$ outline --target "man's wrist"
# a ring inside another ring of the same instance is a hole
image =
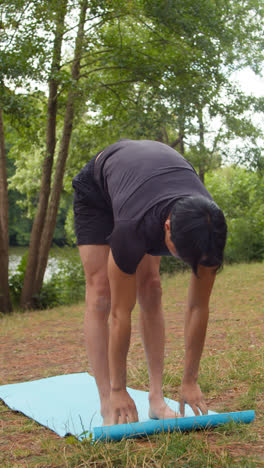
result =
[[[182,379],[182,384],[196,384],[198,380],[198,375],[184,375]]]
[[[112,387],[111,385],[111,389],[110,391],[114,393],[124,391],[126,391],[126,386],[114,386]]]

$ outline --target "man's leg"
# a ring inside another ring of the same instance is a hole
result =
[[[147,360],[150,383],[149,399],[150,405],[150,409],[149,413],[150,417],[159,419],[174,418],[176,414],[166,404],[163,397],[162,384],[164,357],[164,345],[165,341],[164,320],[161,298],[162,294],[159,271],[160,257],[154,257],[146,254],[137,269],[137,296],[140,307],[140,323],[142,336]]]
[[[108,335],[109,337],[108,322],[111,302],[110,297],[110,289],[107,274],[107,264],[109,252],[109,247],[106,245],[80,245],[79,250],[85,273],[86,283],[86,309],[84,322],[85,342],[89,359],[97,385],[101,402],[101,413],[105,421],[107,421],[108,403],[110,392],[110,384],[108,360]]]

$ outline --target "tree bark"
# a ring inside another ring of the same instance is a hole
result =
[[[8,188],[7,177],[6,158],[4,134],[4,129],[2,113],[2,109],[0,107],[0,312],[4,313],[8,313],[12,311],[12,307],[11,303],[8,278],[9,251],[8,219]]]
[[[203,167],[199,167],[199,177],[202,183],[204,184],[205,171],[204,171]]]
[[[68,155],[74,116],[74,105],[79,92],[73,89],[69,92],[67,102],[62,136],[59,153],[57,161],[56,168],[49,206],[41,239],[35,288],[34,294],[38,294],[42,286],[45,271],[47,264],[49,252],[56,223],[56,219],[58,211],[61,193],[63,185],[63,180],[66,162]],[[75,45],[74,61],[72,67],[72,77],[76,87],[76,85],[80,77],[80,67],[83,47],[84,33],[84,28],[88,4],[87,0],[82,0],[81,6],[78,30]]]
[[[199,173],[199,177],[202,183],[204,183],[205,172],[204,155],[204,130],[203,115],[202,110],[199,110],[198,116],[199,122],[199,146],[200,154]]]
[[[20,303],[23,308],[34,308],[34,294],[38,262],[40,240],[43,232],[45,220],[47,213],[50,193],[51,179],[56,143],[56,131],[57,103],[58,83],[56,75],[60,68],[62,43],[64,28],[64,24],[68,0],[64,1],[57,13],[52,62],[51,70],[51,74],[49,82],[49,93],[47,111],[46,146],[46,155],[43,164],[41,183],[38,205],[32,228],[29,249],[27,264],[25,275],[23,288]]]
[[[180,141],[179,144],[179,151],[183,156],[185,152],[184,141],[184,129],[180,129],[179,136]]]
[[[181,131],[180,129],[178,138],[172,142],[170,146],[173,148],[178,147],[179,149],[179,151],[183,156],[184,152],[184,134],[182,130]]]

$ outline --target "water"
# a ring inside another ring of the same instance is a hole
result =
[[[60,269],[59,268],[59,260],[55,258],[49,258],[48,262],[44,277],[44,282],[46,282],[51,278],[54,273],[58,273]],[[20,262],[21,258],[21,256],[17,255],[11,255],[9,258],[9,274],[11,274],[12,275],[15,271]]]

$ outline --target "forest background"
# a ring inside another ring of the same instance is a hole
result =
[[[264,183],[263,126],[259,123],[263,117],[264,98],[244,93],[234,79],[235,73],[248,68],[261,76],[264,60],[264,6],[262,0],[245,0],[241,2],[226,0],[126,0],[40,0],[3,0],[0,5],[0,291],[0,312],[9,313],[13,307],[30,308],[43,308],[83,298],[83,275],[77,255],[64,247],[75,245],[72,205],[73,196],[71,179],[94,154],[120,138],[153,139],[170,145],[192,162],[199,176],[224,212],[227,219],[229,232],[225,262],[264,261]],[[43,281],[52,244],[63,247],[62,259],[57,271],[48,282]],[[26,246],[28,251],[14,273],[8,268],[10,246]],[[184,267],[173,259],[163,258],[162,271],[170,272]]]

